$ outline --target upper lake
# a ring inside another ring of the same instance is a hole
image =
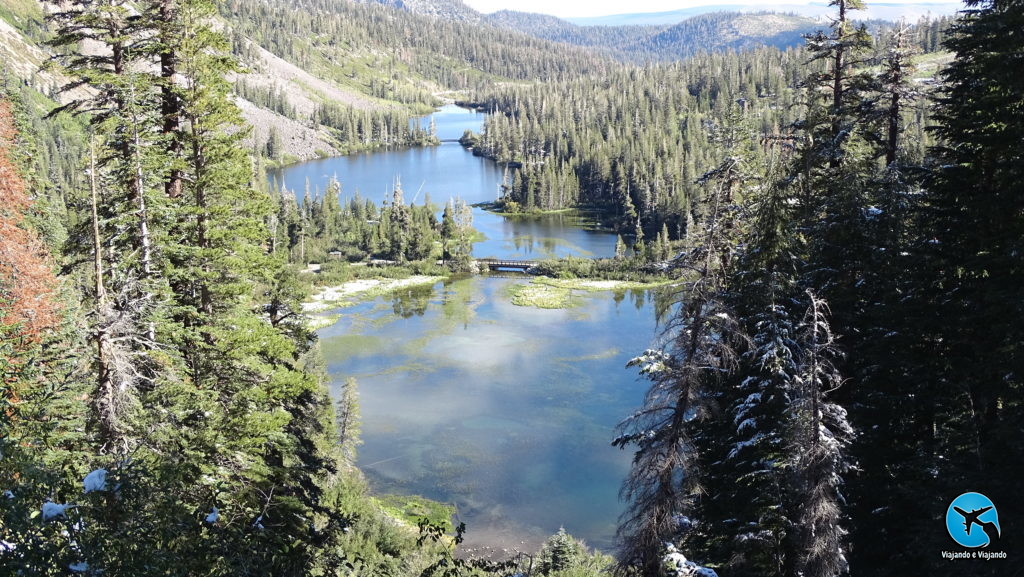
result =
[[[315,160],[286,167],[269,175],[287,188],[301,196],[308,181],[313,190],[325,190],[330,177],[336,177],[342,185],[342,197],[350,197],[357,193],[378,203],[390,198],[396,182],[400,181],[407,202],[422,203],[427,197],[440,207],[450,198],[458,197],[470,204],[497,200],[504,175],[504,168],[489,160],[471,155],[456,140],[468,129],[480,132],[485,114],[449,105],[432,115],[442,145],[364,153]],[[475,208],[474,227],[488,239],[474,244],[474,255],[479,258],[533,259],[570,256],[609,257],[614,254],[615,234],[580,228],[582,219],[573,215],[557,214],[536,218],[498,215]]]

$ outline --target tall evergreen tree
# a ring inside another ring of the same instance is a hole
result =
[[[796,429],[793,436],[795,460],[793,465],[797,494],[796,505],[799,512],[797,574],[812,577],[832,577],[848,572],[846,533],[842,525],[844,500],[841,492],[842,476],[848,469],[846,449],[853,437],[853,431],[847,420],[846,410],[826,397],[841,386],[843,380],[832,361],[836,357],[835,338],[829,325],[827,304],[808,290],[808,308],[797,334],[799,355],[797,369],[798,381],[794,391],[794,401],[789,408]]]
[[[347,378],[342,386],[336,409],[336,420],[339,445],[342,457],[350,464],[355,464],[356,448],[361,443],[360,436],[360,415],[358,395],[358,386],[355,378]]]
[[[1001,516],[1023,514],[1013,485],[1021,474],[1022,377],[1024,370],[1021,293],[1024,216],[1021,157],[1024,152],[1024,113],[1019,104],[1024,93],[1024,78],[1008,62],[1024,51],[1024,39],[1019,31],[1024,24],[1024,5],[1015,1],[968,2],[968,9],[953,28],[945,46],[957,55],[942,75],[944,83],[937,100],[935,133],[941,142],[933,152],[938,167],[926,185],[927,219],[922,241],[933,267],[918,280],[913,302],[927,313],[928,371],[923,373],[935,405],[920,429],[931,428],[917,446],[934,472],[935,489],[925,494],[936,496],[922,503],[927,511],[941,512],[947,503],[964,491],[979,491],[996,501]],[[977,567],[978,574],[998,574],[999,568]],[[1021,541],[1007,534],[1014,542],[999,544],[1008,551]]]
[[[728,568],[737,574],[792,575],[796,564],[794,493],[793,486],[792,427],[787,416],[799,383],[797,329],[792,309],[798,286],[800,245],[790,233],[795,224],[792,191],[779,181],[778,171],[769,171],[761,180],[748,204],[752,222],[741,242],[730,298],[752,342],[742,355],[739,369],[731,380],[733,386],[721,398],[724,423],[715,431],[721,438],[708,455],[708,471],[717,488],[709,494],[703,520],[708,526],[705,546],[709,558],[728,560]]]
[[[716,399],[725,381],[736,368],[738,360],[737,346],[745,340],[727,298],[727,280],[736,237],[736,206],[733,202],[743,179],[739,158],[731,157],[704,178],[706,189],[705,213],[688,235],[689,250],[685,257],[694,279],[682,291],[680,309],[668,325],[670,340],[667,352],[651,350],[631,362],[653,381],[642,408],[620,424],[621,434],[612,444],[621,448],[636,446],[632,467],[620,493],[629,504],[619,524],[619,563],[622,570],[636,569],[647,575],[658,575],[666,543],[673,544],[683,539],[687,516],[699,510],[704,477],[699,450],[706,433],[703,429],[716,421]]]

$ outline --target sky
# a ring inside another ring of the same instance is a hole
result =
[[[718,4],[770,5],[779,5],[779,0],[633,0],[626,2],[619,0],[462,0],[468,5],[481,13],[491,13],[502,9],[549,14],[560,17],[584,17],[631,13],[664,12],[699,6]],[[784,0],[784,4],[805,4],[810,0]]]

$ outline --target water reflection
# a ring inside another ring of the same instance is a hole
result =
[[[649,345],[656,330],[650,305],[620,307],[608,292],[586,297],[576,310],[544,310],[515,307],[505,295],[509,285],[523,280],[476,277],[439,283],[434,287],[335,311],[343,315],[338,324],[321,332],[324,349],[335,384],[352,375],[359,380],[364,426],[359,462],[378,490],[414,493],[455,503],[470,528],[469,541],[505,539],[508,546],[538,542],[562,526],[596,546],[610,547],[619,508],[617,489],[628,467],[629,455],[609,446],[615,424],[640,402],[645,385],[623,367],[629,358]]]
[[[395,291],[392,295],[393,300],[392,309],[395,315],[404,318],[409,318],[415,315],[422,316],[426,311],[430,299],[433,295],[433,287],[429,286],[412,286]]]
[[[377,203],[390,198],[396,180],[401,180],[407,200],[421,203],[428,197],[440,207],[451,197],[460,197],[469,203],[491,202],[498,198],[505,169],[488,160],[474,156],[455,142],[445,142],[440,146],[383,151],[314,160],[290,166],[268,175],[272,182],[296,192],[300,199],[308,181],[313,190],[325,191],[330,177],[339,178],[344,196],[351,197],[356,193]],[[540,217],[505,217],[474,208],[474,225],[487,239],[474,244],[474,255],[478,257],[533,259],[564,256],[609,257],[614,254],[615,235],[594,229],[592,219],[585,215],[553,214]],[[485,115],[453,106],[446,106],[433,116],[441,139],[458,138],[466,128],[480,132]]]

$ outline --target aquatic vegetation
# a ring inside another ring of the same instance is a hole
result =
[[[574,299],[571,289],[536,283],[529,284],[519,284],[511,285],[508,290],[512,303],[518,306],[548,309],[563,309],[570,308],[578,304],[578,299]]]

